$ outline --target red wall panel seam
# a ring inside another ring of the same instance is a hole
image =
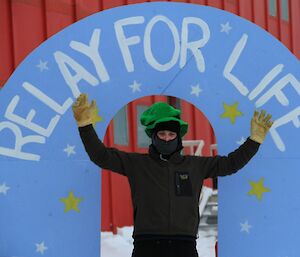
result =
[[[291,10],[292,6],[291,0],[288,1],[289,15],[289,32],[290,46],[291,48],[290,49],[293,53],[294,51],[293,37],[292,22],[292,14]]]
[[[268,19],[269,11],[268,11],[269,9],[268,0],[264,0],[265,11],[264,9],[265,13],[265,18],[264,16],[265,20],[265,25],[267,32],[269,28],[269,23]]]
[[[241,16],[240,15],[240,2],[238,0],[236,1],[237,9],[237,15]]]
[[[11,49],[12,63],[13,67],[13,71],[14,71],[16,67],[15,54],[15,42],[13,32],[13,27],[12,10],[12,5],[11,1],[8,0],[9,6],[9,12],[10,10],[9,17],[10,32],[11,44],[12,44]]]
[[[251,0],[251,21],[254,22],[254,0]]]
[[[278,0],[276,1],[277,5],[277,20],[278,34],[278,38],[281,42],[282,38],[282,33],[280,21],[282,20],[281,15],[281,7],[280,0]]]
[[[42,0],[42,4],[43,18],[43,34],[45,41],[48,37],[47,23],[46,20],[46,5],[45,0]]]

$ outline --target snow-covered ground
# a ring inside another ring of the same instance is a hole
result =
[[[117,229],[119,230],[115,236],[110,232],[101,232],[101,257],[131,257],[133,246],[133,242],[132,235],[133,227],[125,227]],[[217,234],[216,228],[211,228],[199,231],[199,237],[197,240],[197,246],[199,257],[215,257],[215,245]]]

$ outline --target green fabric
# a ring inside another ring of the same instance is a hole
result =
[[[187,132],[188,127],[188,123],[184,122],[180,117],[181,111],[175,108],[164,102],[158,102],[153,104],[150,108],[143,112],[140,119],[142,125],[146,126],[145,130],[146,134],[150,137],[151,137],[153,129],[155,128],[156,124],[163,122],[170,121],[175,121],[179,122],[180,126],[180,136],[183,137]]]

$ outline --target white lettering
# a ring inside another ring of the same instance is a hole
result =
[[[285,151],[285,146],[277,131],[275,130],[279,127],[282,126],[287,123],[291,121],[292,121],[295,127],[298,128],[300,127],[300,122],[299,118],[300,114],[300,106],[295,109],[282,117],[281,118],[276,120],[273,125],[270,129],[270,133],[276,145],[280,151]]]
[[[252,90],[252,92],[248,95],[249,100],[253,100],[257,95],[261,93],[266,86],[280,73],[281,73],[284,67],[284,65],[283,64],[279,64],[275,66],[271,71],[267,73],[257,86],[256,88]]]
[[[235,76],[231,73],[239,58],[247,42],[248,36],[247,34],[244,34],[238,42],[234,48],[225,66],[223,73],[224,77],[230,81],[238,90],[243,96],[247,95],[249,91],[247,87]]]
[[[282,89],[290,83],[300,96],[300,84],[298,80],[291,74],[289,73],[274,84],[275,85],[271,88],[262,96],[255,102],[256,106],[259,107],[263,105],[273,96],[275,96],[280,103],[284,106],[285,106],[289,105],[289,101],[287,97],[283,94]]]
[[[144,41],[144,45],[145,57],[148,63],[155,69],[159,71],[166,71],[173,67],[176,63],[179,57],[180,51],[180,41],[178,32],[176,27],[174,23],[170,20],[167,17],[158,15],[158,16],[153,17],[149,23],[147,25],[145,30]],[[164,64],[160,64],[154,57],[152,53],[151,44],[151,33],[152,29],[157,22],[159,22],[160,21],[166,23],[172,34],[174,43],[174,50],[173,55],[170,61]]]
[[[134,66],[131,54],[129,50],[129,46],[137,44],[141,41],[139,36],[134,36],[126,38],[123,28],[124,26],[144,23],[144,17],[142,16],[137,16],[135,17],[131,17],[119,20],[114,23],[115,31],[117,40],[121,51],[126,68],[128,72],[133,72],[134,70]]]
[[[67,55],[62,52],[58,51],[54,53],[54,55],[55,59],[64,78],[66,82],[69,86],[72,92],[74,97],[77,98],[80,94],[79,87],[78,89],[78,84],[81,80],[85,80],[88,83],[93,86],[98,86],[99,82],[96,77],[95,77],[90,73],[82,66],[73,59]],[[75,71],[75,75],[72,75],[67,65],[68,65]]]
[[[44,128],[32,122],[31,122],[37,112],[33,109],[32,108],[25,119],[13,113],[19,101],[20,98],[17,94],[11,101],[8,106],[5,113],[5,116],[7,119],[19,124],[27,128],[36,132],[37,133],[46,137],[49,137],[52,133],[60,118],[60,117],[61,116],[57,115],[53,118],[51,120],[46,130],[45,128]]]
[[[187,56],[187,50],[190,49],[193,54],[194,55],[199,72],[204,72],[205,70],[205,61],[203,56],[200,50],[208,41],[210,37],[210,31],[208,26],[206,22],[199,18],[193,17],[187,17],[183,19],[181,37],[181,42],[182,40],[181,46],[180,67],[181,68],[185,67]],[[197,25],[202,29],[203,33],[202,39],[196,41],[188,42],[188,28],[189,24],[193,24]]]
[[[39,161],[41,156],[30,153],[22,152],[22,148],[25,144],[30,143],[37,143],[44,144],[45,142],[45,138],[41,136],[36,135],[34,136],[29,136],[23,137],[21,131],[18,126],[10,122],[1,122],[0,125],[0,131],[1,131],[6,128],[11,130],[14,133],[15,137],[15,145],[13,149],[2,147],[0,147],[0,154],[6,156],[12,157],[25,160]]]
[[[68,108],[72,105],[73,101],[70,97],[66,100],[62,106],[49,97],[37,88],[35,87],[31,84],[27,82],[24,82],[22,86],[31,94],[33,95],[56,112],[62,115],[63,114],[65,113]]]
[[[92,61],[96,69],[98,75],[102,82],[108,81],[110,78],[103,62],[100,56],[99,51],[99,45],[101,29],[95,29],[93,33],[92,37],[88,45],[75,41],[71,41],[70,46],[75,50],[84,54],[89,57]]]

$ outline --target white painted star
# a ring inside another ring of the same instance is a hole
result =
[[[243,232],[249,233],[249,229],[253,226],[249,225],[249,224],[247,220],[243,223],[240,223],[241,229],[240,231]]]
[[[141,91],[140,86],[141,88],[141,84],[136,82],[136,80],[134,80],[133,84],[132,84],[128,86],[132,89],[132,93],[136,93],[134,92],[139,91],[140,92]]]
[[[11,187],[6,186],[6,183],[2,183],[4,184],[0,185],[0,193],[3,193],[5,196],[7,194],[7,190],[11,189],[9,188]]]
[[[44,251],[48,249],[48,247],[46,247],[44,242],[40,242],[42,243],[38,243],[34,244],[36,245],[36,252],[41,252],[39,253],[44,254]]]
[[[196,95],[198,98],[201,91],[202,93],[202,90],[199,85],[198,83],[196,86],[191,86],[192,89],[190,94],[192,95]]]
[[[232,28],[229,23],[228,21],[227,23],[223,24],[221,24],[221,28],[220,32],[225,32],[226,34],[230,34],[229,33]]]
[[[239,145],[241,145],[247,140],[243,137],[241,137],[241,139],[235,142]]]
[[[74,151],[75,147],[76,146],[70,146],[68,143],[67,146],[63,151],[67,153],[68,157],[73,154],[76,154],[75,149]]]
[[[40,72],[43,72],[45,70],[49,70],[48,65],[47,67],[48,61],[44,61],[44,62],[41,60],[39,60],[39,64],[35,66],[40,69]]]

